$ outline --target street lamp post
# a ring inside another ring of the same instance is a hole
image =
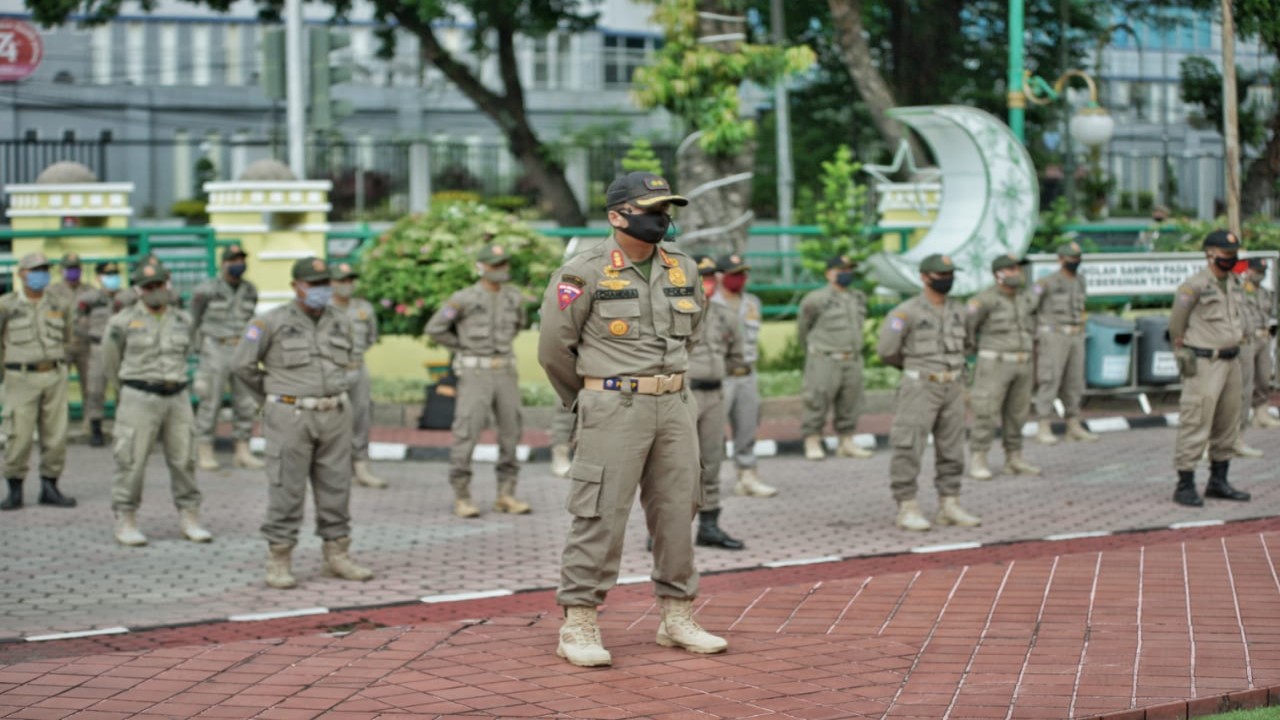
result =
[[[1079,109],[1070,121],[1069,131],[1072,138],[1090,148],[1100,147],[1110,141],[1114,133],[1115,123],[1108,113],[1099,103],[1097,87],[1092,77],[1083,71],[1072,69],[1063,73],[1052,85],[1040,77],[1032,75],[1030,71],[1025,71],[1022,82],[1022,91],[1028,101],[1037,105],[1046,105],[1061,98],[1068,82],[1073,78],[1078,78],[1084,81],[1089,92],[1089,103],[1086,107]]]
[[[1008,121],[1011,131],[1025,145],[1025,114],[1026,96],[1023,91],[1024,63],[1024,0],[1009,0],[1008,11],[1008,67],[1007,90]]]

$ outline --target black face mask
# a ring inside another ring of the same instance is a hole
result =
[[[849,287],[852,283],[854,279],[854,271],[841,271],[836,274],[835,283],[841,287]]]
[[[1081,260],[1077,260],[1073,261],[1064,262],[1063,267],[1069,272],[1076,273],[1081,264]]]
[[[1220,270],[1225,272],[1229,272],[1233,270],[1237,262],[1237,258],[1233,257],[1214,257],[1213,261],[1216,267]]]
[[[623,213],[628,223],[624,229],[627,234],[644,242],[656,244],[664,240],[672,223],[670,216],[664,213]]]
[[[929,277],[929,287],[936,292],[945,295],[951,291],[954,283],[954,277]]]

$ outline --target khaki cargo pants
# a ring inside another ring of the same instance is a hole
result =
[[[113,434],[113,450],[116,466],[112,481],[112,507],[114,511],[136,511],[141,505],[147,460],[158,438],[162,442],[169,472],[173,502],[178,509],[199,509],[202,500],[195,476],[194,435],[194,417],[189,396],[186,389],[167,397],[128,387],[121,387]]]
[[[105,395],[107,384],[107,380],[103,357],[103,346],[101,342],[91,344],[88,373],[87,388],[84,392],[83,399],[83,405],[84,417],[88,420],[102,420],[105,416]]]
[[[1230,460],[1240,432],[1241,392],[1241,363],[1239,357],[1230,360],[1195,358],[1195,376],[1182,378],[1179,418],[1175,447],[1175,469],[1179,471],[1193,471],[1208,445],[1210,461]]]
[[[1041,333],[1037,341],[1036,368],[1035,412],[1039,419],[1052,419],[1054,415],[1053,401],[1060,398],[1064,406],[1066,419],[1078,417],[1085,388],[1085,364],[1086,340],[1083,334],[1071,335],[1055,332]]]
[[[1251,409],[1270,402],[1270,385],[1272,369],[1270,350],[1270,338],[1263,339],[1256,335],[1240,346],[1241,356],[1242,401],[1240,413],[1240,425],[1241,433],[1247,426]]]
[[[741,469],[754,468],[757,462],[754,450],[760,418],[761,406],[757,375],[754,370],[747,376],[728,376],[724,381],[723,390],[728,423],[732,433],[735,466]]]
[[[513,364],[502,368],[456,368],[458,383],[455,415],[452,427],[453,443],[450,453],[449,478],[457,499],[470,499],[470,483],[472,475],[472,455],[481,433],[485,427],[491,411],[496,419],[499,455],[495,469],[500,493],[514,494],[518,473],[517,448],[521,434],[520,393],[517,372]]]
[[[833,410],[835,431],[842,436],[855,433],[863,399],[863,378],[861,357],[856,353],[848,360],[833,357],[829,354],[814,351],[807,355],[803,379],[804,413],[801,430],[804,437],[823,434],[828,412]]]
[[[890,465],[890,480],[892,495],[897,502],[916,498],[922,456],[928,445],[929,434],[933,435],[936,471],[935,484],[939,497],[955,497],[959,495],[964,467],[964,436],[965,424],[964,383],[959,380],[951,382],[936,382],[904,376],[898,388],[895,401],[896,412],[890,431],[890,445],[893,453]]]
[[[233,436],[236,441],[246,441],[250,438],[254,421],[258,411],[257,403],[247,385],[237,376],[231,373],[230,362],[236,347],[236,342],[223,342],[211,337],[203,337],[198,366],[194,377],[195,392],[200,401],[196,415],[196,426],[199,439],[203,442],[213,442],[215,434],[218,415],[225,392],[230,387],[234,413]]]
[[[339,410],[307,410],[285,404],[266,401],[263,413],[266,473],[269,482],[267,516],[261,530],[265,538],[272,544],[295,544],[303,517],[308,484],[312,487],[316,512],[317,535],[327,541],[350,536],[349,498],[353,476],[351,456],[352,415],[349,403],[344,402]]]
[[[723,392],[719,389],[714,390],[693,390],[692,394],[697,406],[696,428],[699,444],[701,465],[699,482],[700,494],[698,510],[714,510],[720,508],[720,471],[725,453],[725,412]]]
[[[577,447],[570,473],[572,481],[566,506],[573,519],[564,547],[557,603],[563,606],[599,606],[617,580],[627,522],[638,488],[649,535],[653,540],[655,594],[663,597],[694,598],[698,590],[698,575],[694,566],[691,523],[699,501],[699,468],[695,402],[689,391],[657,396],[583,390],[578,393]]]
[[[992,444],[997,423],[1001,425],[1003,447],[1006,453],[1021,452],[1023,445],[1022,429],[1029,415],[1034,377],[1031,362],[1009,362],[1005,360],[979,357],[970,396],[975,419],[969,442],[973,452],[987,452]]]
[[[352,458],[353,462],[369,459],[369,448],[373,406],[371,394],[371,379],[366,365],[362,363],[356,368],[347,370],[348,395],[350,399],[353,418],[352,449]]]
[[[43,477],[59,478],[65,465],[68,424],[68,370],[66,364],[60,364],[56,369],[43,372],[8,369],[4,370],[3,397],[3,432],[7,439],[4,448],[6,478],[26,478],[37,429],[39,432],[40,456],[39,474]]]

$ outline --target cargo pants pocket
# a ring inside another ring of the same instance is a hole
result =
[[[113,445],[112,450],[114,459],[120,469],[128,469],[132,467],[134,458],[135,428],[116,425],[113,429]]]
[[[572,484],[567,500],[566,507],[569,513],[578,518],[597,518],[601,516],[600,505],[604,466],[593,464],[574,459],[569,472]]]

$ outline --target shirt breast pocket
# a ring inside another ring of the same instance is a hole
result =
[[[1222,296],[1215,292],[1205,292],[1199,297],[1198,306],[1200,313],[1205,319],[1218,320],[1223,320],[1227,319],[1227,314],[1226,305]]]
[[[671,334],[675,337],[687,337],[693,334],[694,319],[701,310],[692,300],[685,298],[671,304],[672,318]]]
[[[346,365],[350,363],[352,343],[348,338],[338,335],[331,335],[329,339],[329,348],[330,356],[335,363],[341,365]]]
[[[36,331],[33,319],[29,316],[17,316],[9,320],[8,325],[8,342],[15,344],[21,344],[31,342],[36,339]]]
[[[286,367],[298,367],[307,365],[310,360],[310,342],[305,338],[286,338],[281,341],[281,362]]]
[[[918,355],[934,353],[938,351],[939,329],[931,323],[918,323],[911,329],[908,340],[907,347],[909,354]]]
[[[596,306],[603,328],[604,333],[609,337],[620,340],[633,340],[638,339],[640,334],[639,325],[641,312],[639,300],[612,300],[598,302]]]
[[[66,318],[62,313],[54,314],[51,313],[46,316],[44,323],[45,333],[50,340],[59,341],[64,337],[66,326]]]

